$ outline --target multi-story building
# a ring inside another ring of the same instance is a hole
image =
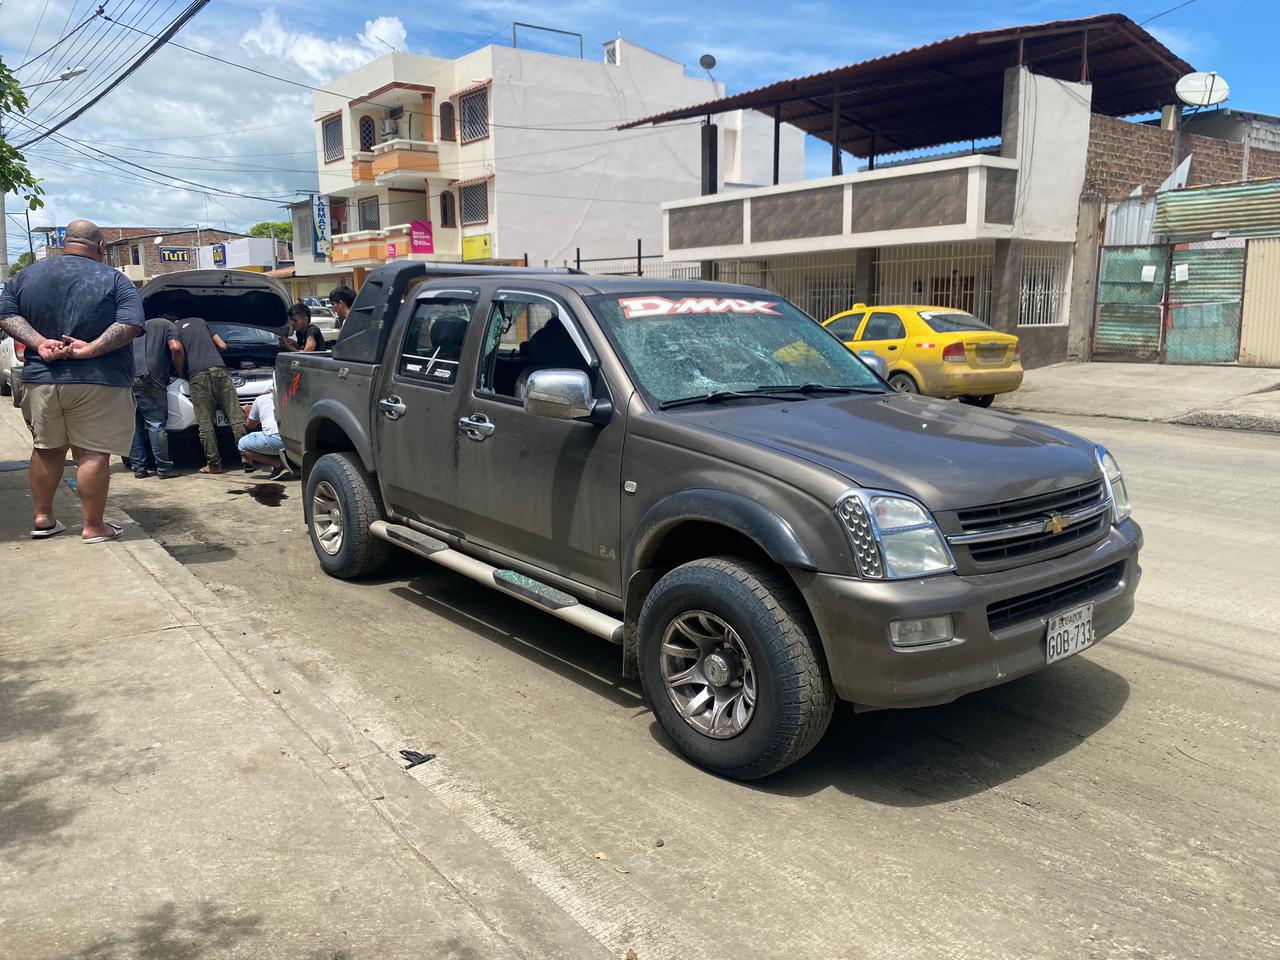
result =
[[[686,75],[683,65],[619,38],[605,45],[604,57],[596,62],[512,47],[488,46],[455,60],[392,52],[332,82],[315,95],[319,190],[329,249],[306,248],[316,237],[306,207],[295,208],[296,276],[350,272],[357,287],[367,270],[392,259],[562,264],[578,257],[632,256],[638,247],[656,255],[662,248],[661,202],[697,195],[702,189],[702,169],[694,161],[702,136],[698,123],[625,134],[615,128],[622,122],[693,101],[723,96],[722,84]],[[765,116],[737,112],[719,118],[717,180],[766,182],[773,170],[773,122]],[[803,172],[803,131],[785,128],[778,158],[783,180],[799,179]]]
[[[118,269],[139,286],[155,276],[185,270],[196,269],[199,247],[245,238],[244,234],[215,229],[184,226],[176,229],[149,227],[102,227],[107,243],[106,263]]]

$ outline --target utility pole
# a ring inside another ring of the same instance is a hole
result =
[[[33,262],[35,257],[30,222],[30,212],[28,208],[25,212],[27,235],[29,249]]]
[[[0,284],[8,283],[9,275],[9,263],[7,239],[7,216],[5,204],[6,194],[0,190]],[[0,141],[3,141],[4,134],[3,125],[3,113],[0,111]]]

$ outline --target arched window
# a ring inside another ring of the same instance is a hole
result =
[[[450,191],[445,191],[440,194],[440,225],[443,227],[452,227],[456,226],[456,215],[454,194]]]
[[[361,117],[359,121],[359,130],[360,150],[364,152],[371,151],[376,143],[375,134],[375,126],[373,118],[367,115]]]
[[[455,139],[454,126],[454,109],[453,105],[450,101],[446,100],[441,102],[439,119],[440,127],[440,140],[451,141]]]

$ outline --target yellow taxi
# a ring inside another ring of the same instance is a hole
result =
[[[899,391],[960,400],[983,407],[990,405],[997,394],[1015,391],[1023,379],[1018,337],[997,331],[965,311],[950,307],[909,305],[870,306],[858,304],[824,321],[824,325],[856,353],[873,352],[886,362],[889,384]]]

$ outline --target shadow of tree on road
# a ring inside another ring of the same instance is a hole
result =
[[[75,960],[198,960],[203,957],[218,954],[246,940],[263,935],[263,922],[260,914],[247,914],[206,902],[201,902],[183,908],[172,902],[167,902],[139,917],[131,930],[98,939],[74,955]]]

